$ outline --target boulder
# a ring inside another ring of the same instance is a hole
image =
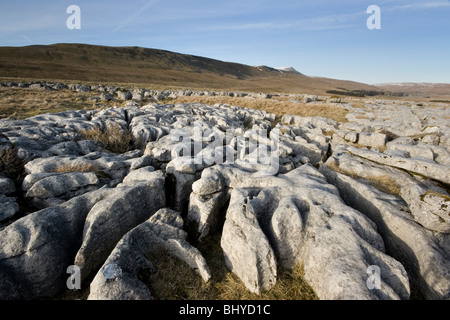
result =
[[[358,137],[358,144],[362,146],[375,147],[373,148],[383,147],[385,146],[388,139],[386,135],[381,133],[360,133]]]
[[[83,281],[100,268],[123,235],[153,215],[156,211],[165,206],[166,203],[164,185],[164,175],[160,172],[153,179],[145,181],[139,181],[131,180],[126,184],[122,184],[116,187],[106,199],[95,204],[87,216],[83,233],[83,238],[81,246],[76,255],[74,264],[80,267]]]
[[[44,158],[55,156],[67,156],[71,155],[76,156],[83,156],[88,154],[92,152],[102,152],[104,151],[99,142],[90,140],[83,140],[81,141],[73,141],[63,142],[53,146],[43,153]]]
[[[229,190],[226,188],[216,193],[212,193],[207,195],[203,195],[192,192],[190,196],[186,225],[193,228],[199,240],[207,236],[211,232],[217,231],[222,225],[224,218],[223,210],[228,203],[230,196]]]
[[[62,167],[66,171],[72,171],[85,170],[98,172],[112,179],[117,179],[122,180],[130,171],[130,169],[137,169],[142,166],[142,167],[150,165],[151,158],[142,155],[142,151],[138,150],[134,150],[123,154],[113,154],[106,152],[92,152],[83,156],[64,155],[45,158],[38,158],[31,161],[25,165],[26,174],[47,173],[54,173],[60,171]]]
[[[247,206],[249,194],[245,189],[236,189],[231,192],[230,204],[228,208],[222,234],[221,245],[224,255],[226,266],[240,278],[249,291],[259,294],[263,291],[267,290],[274,286],[276,282],[277,272],[277,265],[274,252],[266,236],[260,227],[255,213],[251,206]]]
[[[121,90],[117,92],[117,95],[120,100],[128,100],[132,99],[133,96],[132,95],[129,91],[121,91]]]
[[[96,185],[99,181],[96,175],[93,173],[69,172],[71,173],[62,173],[49,176],[39,180],[34,183],[28,190],[25,196],[30,198],[34,197],[43,198],[48,198],[57,197],[62,195],[90,185]]]
[[[105,188],[74,198],[64,204],[30,214],[12,223],[0,232],[0,280],[0,299],[27,299],[50,298],[62,292],[66,287],[66,281],[68,277],[66,270],[73,262],[76,253],[81,243],[85,218],[92,207],[107,196],[110,190]]]
[[[151,166],[146,166],[136,170],[132,170],[124,179],[122,183],[129,184],[133,181],[145,181],[152,180],[159,177],[161,173],[157,171],[155,171],[155,168]]]
[[[0,174],[0,195],[6,195],[14,193],[16,190],[15,184],[13,180],[10,179],[5,177]]]

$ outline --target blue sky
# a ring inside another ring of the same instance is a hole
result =
[[[88,1],[84,0],[34,1],[2,1],[0,5],[0,46],[24,46],[33,44],[82,43],[116,46],[135,46],[162,49],[252,65],[265,65],[273,67],[294,67],[303,74],[371,83],[402,82],[435,82],[450,83],[450,0],[369,0],[320,1],[282,0],[184,0]],[[65,24],[69,16],[65,11],[69,5],[78,5],[81,10],[81,30],[69,30]],[[371,4],[381,8],[381,30],[369,30],[365,24],[370,15],[366,11]]]

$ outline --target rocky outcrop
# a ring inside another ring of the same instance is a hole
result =
[[[327,183],[322,175],[310,165],[304,165],[286,174],[275,177],[259,177],[253,173],[240,170],[236,168],[222,167],[206,172],[202,179],[196,182],[195,190],[199,192],[208,190],[207,186],[212,176],[223,175],[217,184],[212,184],[210,190],[215,193],[221,184],[233,189],[229,206],[227,212],[221,241],[227,266],[240,277],[249,290],[257,293],[272,287],[276,281],[277,264],[285,268],[290,268],[299,264],[304,265],[306,278],[321,299],[406,299],[410,296],[408,278],[402,264],[385,254],[383,241],[376,231],[376,226],[361,213],[344,204],[336,188]],[[371,291],[366,284],[367,277],[366,270],[371,265],[383,265],[382,280],[384,289]],[[198,223],[204,227],[198,231],[205,231],[209,226],[201,223],[209,220],[205,218]]]
[[[333,170],[329,167],[334,161],[331,157],[328,163],[321,168],[321,172],[325,175],[330,182],[336,185],[346,203],[361,211],[377,224],[379,232],[383,238],[388,253],[400,261],[408,272],[410,278],[414,284],[420,288],[426,298],[431,299],[448,299],[450,292],[449,274],[450,270],[448,245],[449,241],[448,235],[440,235],[424,228],[408,213],[408,206],[399,197],[382,192],[374,187]]]

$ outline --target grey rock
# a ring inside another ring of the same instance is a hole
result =
[[[132,99],[132,94],[128,91],[119,91],[118,90],[117,95],[120,100],[128,100]]]
[[[145,166],[147,167],[138,168],[140,169],[130,171],[130,173],[124,178],[123,183],[126,184],[130,184],[134,182],[132,181],[141,181],[152,180],[159,177],[160,176],[160,172],[155,171],[155,168],[151,166]]]
[[[7,195],[15,192],[16,190],[15,184],[14,181],[8,178],[4,177],[3,178],[1,174],[0,177],[0,195]]]
[[[373,151],[363,150],[352,147],[348,147],[347,150],[353,154],[366,159],[382,164],[402,169],[423,175],[438,181],[448,184],[450,183],[450,168],[446,166],[438,164],[433,161],[419,160],[417,159],[394,156],[384,154]]]
[[[251,206],[246,205],[249,193],[243,189],[234,189],[231,194],[230,206],[228,208],[221,240],[221,246],[224,253],[225,263],[228,268],[240,278],[249,291],[259,294],[263,291],[267,290],[274,286],[276,282],[277,272],[277,267],[275,255],[266,236],[260,227],[255,213]]]
[[[6,197],[5,195],[1,194],[0,195],[0,222],[1,222],[10,218],[14,216],[19,210],[19,206],[15,198]]]
[[[218,172],[216,168],[212,167],[213,168],[207,168],[202,171],[202,178],[194,183],[193,182],[192,188],[193,192],[199,195],[207,195],[215,193],[224,189],[225,186],[222,175]]]
[[[426,189],[418,184],[411,184],[401,188],[401,196],[407,203],[415,220],[426,228],[430,230],[446,233],[450,233],[450,197],[445,190],[442,189],[441,192]]]
[[[81,156],[86,155],[92,152],[100,152],[104,151],[99,142],[87,140],[81,141],[73,141],[63,142],[53,146],[45,152],[42,156],[46,158],[46,157],[59,156],[69,156],[67,155]]]
[[[77,87],[76,86],[76,91],[81,92],[89,92],[91,89],[92,88],[88,85],[81,85]]]
[[[160,172],[159,176],[151,180],[139,182],[134,180],[131,185],[125,184],[117,186],[106,199],[97,203],[90,211],[86,219],[85,226],[83,233],[83,240],[75,259],[75,264],[81,268],[83,281],[99,268],[105,261],[123,235],[153,215],[156,211],[165,206],[164,176]]]
[[[130,99],[137,101],[142,101],[144,95],[143,90],[138,89],[134,89],[136,90],[133,90],[132,94],[132,98]]]
[[[73,264],[73,260],[81,242],[85,219],[90,209],[108,194],[109,189],[101,189],[73,199],[61,205],[39,211],[26,216],[16,221],[0,231],[0,279],[10,279],[6,281],[0,281],[0,299],[27,299],[50,298],[62,292],[66,287],[67,274],[66,269]]]
[[[118,155],[105,152],[92,152],[84,156],[56,156],[45,158],[38,158],[31,161],[25,165],[25,169],[28,174],[45,173],[50,173],[58,171],[60,167],[67,168],[89,168],[98,172],[102,172],[108,175],[113,179],[118,179],[122,180],[129,172],[131,168],[136,169],[142,166],[149,166],[151,159],[143,156],[141,150],[130,151],[130,152]]]
[[[345,205],[334,187],[326,183],[325,178],[310,165],[305,165],[279,177],[254,177],[236,169],[222,170],[225,184],[244,194],[235,202],[231,199],[224,228],[222,241],[224,253],[228,258],[227,264],[232,268],[238,268],[238,274],[251,291],[258,292],[262,288],[258,281],[265,279],[266,288],[272,285],[273,276],[261,276],[271,269],[264,266],[271,258],[262,265],[261,273],[247,265],[246,258],[250,262],[256,255],[252,243],[262,242],[261,250],[267,254],[265,242],[267,238],[279,262],[286,267],[301,264],[305,266],[305,277],[321,299],[407,299],[409,295],[409,287],[407,275],[400,263],[385,254],[382,238],[376,233],[375,225],[359,212]],[[366,285],[367,276],[366,270],[370,264],[382,265],[384,292],[370,291]],[[238,223],[228,217],[230,209],[233,215],[240,213],[241,217]],[[239,223],[245,223],[245,227],[239,227]],[[239,269],[239,264],[247,267]]]
[[[351,131],[346,133],[343,138],[347,141],[354,143],[357,143],[359,138],[359,133],[357,132]]]
[[[168,201],[175,210],[181,212],[185,214],[188,209],[189,198],[192,191],[192,185],[200,176],[200,174],[193,174],[178,172],[180,171],[167,170],[167,186],[171,192],[172,196]]]
[[[42,179],[34,183],[28,190],[26,194],[27,197],[49,198],[53,197],[57,197],[70,192],[86,186],[92,185],[96,185],[99,181],[97,177],[94,173],[83,173],[73,172],[71,173],[63,173],[50,176]]]
[[[448,246],[449,240],[448,235],[440,236],[424,228],[415,221],[408,211],[407,205],[398,197],[384,193],[369,185],[337,172],[328,167],[331,159],[320,170],[339,190],[344,200],[350,205],[366,215],[377,224],[378,230],[382,236],[387,250],[392,256],[403,264],[410,278],[424,295],[428,299],[447,299],[450,295],[450,251]]]
[[[304,99],[304,103],[308,103],[317,101],[318,99],[318,97],[314,95],[307,95],[309,96],[305,96]]]
[[[386,135],[381,133],[360,133],[359,136],[358,140],[358,144],[364,146],[377,147],[381,147],[385,146],[388,139]]]
[[[108,93],[102,93],[100,96],[100,100],[103,101],[112,101],[114,98],[112,94]]]
[[[218,231],[224,218],[223,211],[230,198],[230,191],[226,188],[216,193],[212,193],[207,195],[203,195],[193,192],[190,195],[188,212],[186,225],[194,229],[198,235],[198,239],[200,240],[210,234],[210,232]]]

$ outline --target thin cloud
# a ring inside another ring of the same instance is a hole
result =
[[[348,28],[355,25],[351,22],[356,22],[358,18],[367,13],[364,12],[357,12],[357,13],[337,15],[332,15],[295,20],[296,21],[280,22],[263,22],[228,25],[215,25],[204,28],[210,31],[229,31],[252,30],[276,30],[293,29],[305,31],[312,31]]]
[[[394,6],[386,9],[391,11],[404,10],[411,9],[415,10],[422,9],[432,9],[439,8],[450,7],[450,2],[446,1],[441,1],[437,2],[427,2],[419,3],[407,4],[398,6]]]
[[[150,6],[156,3],[159,0],[150,0],[143,6],[138,10],[123,21],[118,27],[114,29],[111,33],[112,34],[118,31],[131,22],[136,18],[144,11]]]
[[[28,36],[24,35],[21,36],[28,42],[28,43],[33,44],[33,42]]]

